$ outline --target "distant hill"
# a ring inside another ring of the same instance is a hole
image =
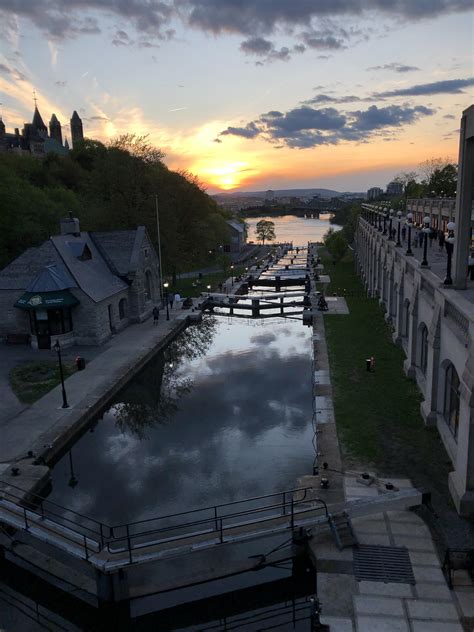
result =
[[[338,197],[342,195],[360,195],[361,197],[365,197],[365,193],[350,192],[340,192],[333,190],[321,188],[311,188],[307,189],[294,189],[272,190],[275,197],[307,197],[319,195],[320,196],[326,198]],[[247,197],[257,197],[265,199],[267,191],[234,191],[232,192],[225,192],[213,195],[212,197],[218,198]]]

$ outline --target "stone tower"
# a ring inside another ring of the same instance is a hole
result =
[[[62,145],[62,132],[61,125],[55,114],[53,112],[51,119],[49,123],[50,138],[55,139]]]
[[[32,122],[31,127],[33,134],[39,136],[43,138],[47,138],[47,128],[43,121],[43,120],[36,105],[35,106],[34,114]]]
[[[71,119],[70,120],[70,125],[72,144],[74,148],[78,142],[79,143],[84,140],[83,131],[83,126],[82,121],[76,111],[74,111]]]

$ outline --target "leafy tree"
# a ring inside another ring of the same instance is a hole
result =
[[[271,241],[275,240],[275,225],[273,221],[267,220],[261,220],[256,224],[255,235],[262,243],[263,246],[266,241]]]
[[[442,196],[445,195],[449,197],[455,197],[457,185],[457,166],[453,164],[446,164],[443,168],[434,170],[428,182],[427,187],[429,192],[438,196]]]
[[[326,235],[324,243],[327,249],[330,253],[335,261],[339,261],[343,258],[346,253],[348,248],[348,244],[347,240],[342,231],[338,231],[336,232],[330,229]]]

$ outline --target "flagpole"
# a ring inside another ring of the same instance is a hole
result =
[[[163,301],[163,283],[162,266],[161,245],[160,232],[159,219],[158,196],[155,194],[156,214],[157,233],[158,243],[159,266],[160,268],[160,297]]]

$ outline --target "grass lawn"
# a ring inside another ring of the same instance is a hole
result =
[[[31,404],[42,397],[60,383],[60,375],[57,361],[49,362],[31,362],[14,368],[10,373],[10,382],[12,389],[20,401],[27,404]],[[74,363],[63,362],[63,367],[64,377],[66,378],[76,371],[76,367]]]
[[[169,290],[174,293],[179,292],[182,297],[197,297],[202,292],[207,292],[207,285],[211,285],[211,291],[216,291],[220,283],[224,281],[231,276],[230,272],[222,272],[224,271],[210,274],[203,274],[200,284],[197,287],[193,287],[193,283],[195,283],[198,276],[197,273],[195,278],[178,279],[176,285]],[[245,266],[235,266],[234,271],[234,278],[242,274],[245,270]]]
[[[368,298],[355,271],[352,253],[334,266],[330,257],[321,250],[323,262],[331,280],[327,293],[345,294],[350,312],[348,316],[326,314],[325,321],[337,426],[346,466],[373,467],[381,474],[407,476],[421,485],[438,485],[445,488],[448,473],[452,468],[436,429],[425,427],[419,411],[421,396],[414,382],[408,379],[403,372],[404,353],[401,348],[392,343],[391,329],[385,321],[377,299]],[[367,372],[365,360],[373,355],[376,360],[375,372]]]

